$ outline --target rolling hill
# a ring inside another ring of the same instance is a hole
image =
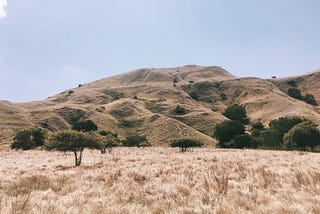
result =
[[[273,79],[247,78],[238,78],[219,67],[208,67],[193,65],[179,67],[158,69],[151,68],[141,69],[103,79],[68,90],[42,101],[23,103],[13,103],[6,101],[0,101],[0,148],[7,148],[16,131],[33,125],[45,127],[51,131],[55,131],[70,128],[70,122],[73,116],[82,115],[98,124],[99,129],[117,132],[121,139],[129,132],[136,132],[146,135],[151,144],[157,146],[167,145],[169,139],[182,136],[192,136],[200,139],[207,145],[214,145],[217,141],[212,138],[214,126],[222,121],[227,119],[222,114],[225,108],[232,103],[238,103],[245,106],[251,121],[261,121],[266,124],[271,120],[283,116],[300,116],[308,118],[320,124],[320,108],[290,97],[286,93],[294,81],[294,87],[300,89],[302,94],[312,93],[316,100],[320,102],[320,70],[293,77]],[[186,109],[186,115],[176,115],[174,111],[177,105]]]

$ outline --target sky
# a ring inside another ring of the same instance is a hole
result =
[[[0,0],[0,100],[8,100],[14,102],[22,102],[40,100],[85,83],[136,69],[150,67],[156,68],[181,66],[191,64],[210,66],[220,66],[238,77],[254,76],[263,78],[291,76],[308,72],[320,68],[320,0],[314,0],[119,0],[56,0],[52,1],[36,0]]]

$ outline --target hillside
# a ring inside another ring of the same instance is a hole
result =
[[[227,106],[236,102],[246,106],[248,115],[252,121],[260,120],[266,124],[271,120],[283,116],[291,116],[295,115],[309,118],[320,124],[319,108],[289,97],[286,93],[288,86],[288,80],[294,79],[303,94],[310,93],[314,95],[316,100],[320,103],[320,93],[317,89],[320,85],[320,70],[296,77],[269,80],[256,78],[238,78],[219,67],[208,67],[191,65],[174,68],[156,69],[152,68],[142,69],[103,79],[68,90],[42,101],[26,103],[11,103],[7,101],[0,101],[0,126],[1,130],[0,139],[1,147],[5,149],[11,141],[15,131],[33,125],[42,126],[54,131],[70,128],[70,120],[73,115],[81,114],[97,123],[100,129],[117,132],[122,139],[129,132],[138,132],[146,135],[148,140],[154,145],[167,145],[169,139],[181,136],[192,136],[200,139],[207,145],[214,145],[216,141],[212,137],[214,126],[218,123],[226,119],[222,113]],[[187,110],[186,115],[176,115],[173,110],[179,105]]]

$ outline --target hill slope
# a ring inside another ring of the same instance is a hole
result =
[[[29,126],[36,125],[46,127],[51,131],[55,131],[70,128],[70,120],[73,115],[82,114],[96,122],[101,130],[117,132],[122,139],[129,132],[137,132],[146,135],[148,140],[154,145],[167,145],[169,139],[181,136],[191,136],[199,138],[207,145],[214,145],[216,141],[212,138],[214,126],[218,123],[226,119],[222,113],[227,106],[236,102],[246,106],[249,117],[254,121],[260,120],[266,123],[280,116],[293,115],[306,117],[320,123],[319,107],[312,106],[301,101],[292,98],[286,95],[289,79],[296,79],[297,87],[304,93],[312,93],[319,102],[320,100],[320,93],[317,89],[319,84],[320,70],[303,76],[268,80],[256,78],[238,78],[219,67],[207,67],[190,65],[176,68],[154,69],[142,69],[103,79],[66,91],[42,101],[17,104],[4,101],[0,101],[0,126],[1,130],[0,141],[1,145],[7,145],[11,142],[15,131]],[[186,109],[186,115],[177,115],[173,112],[177,105]]]

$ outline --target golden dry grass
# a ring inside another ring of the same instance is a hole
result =
[[[0,173],[0,213],[280,213],[320,213],[320,155],[315,153],[253,150],[229,150],[205,148],[182,153],[176,149],[168,148],[155,147],[151,148],[117,148],[102,156],[98,151],[85,151],[83,165],[77,168],[73,167],[73,155],[69,153],[61,153],[41,151],[0,151],[1,168]]]

